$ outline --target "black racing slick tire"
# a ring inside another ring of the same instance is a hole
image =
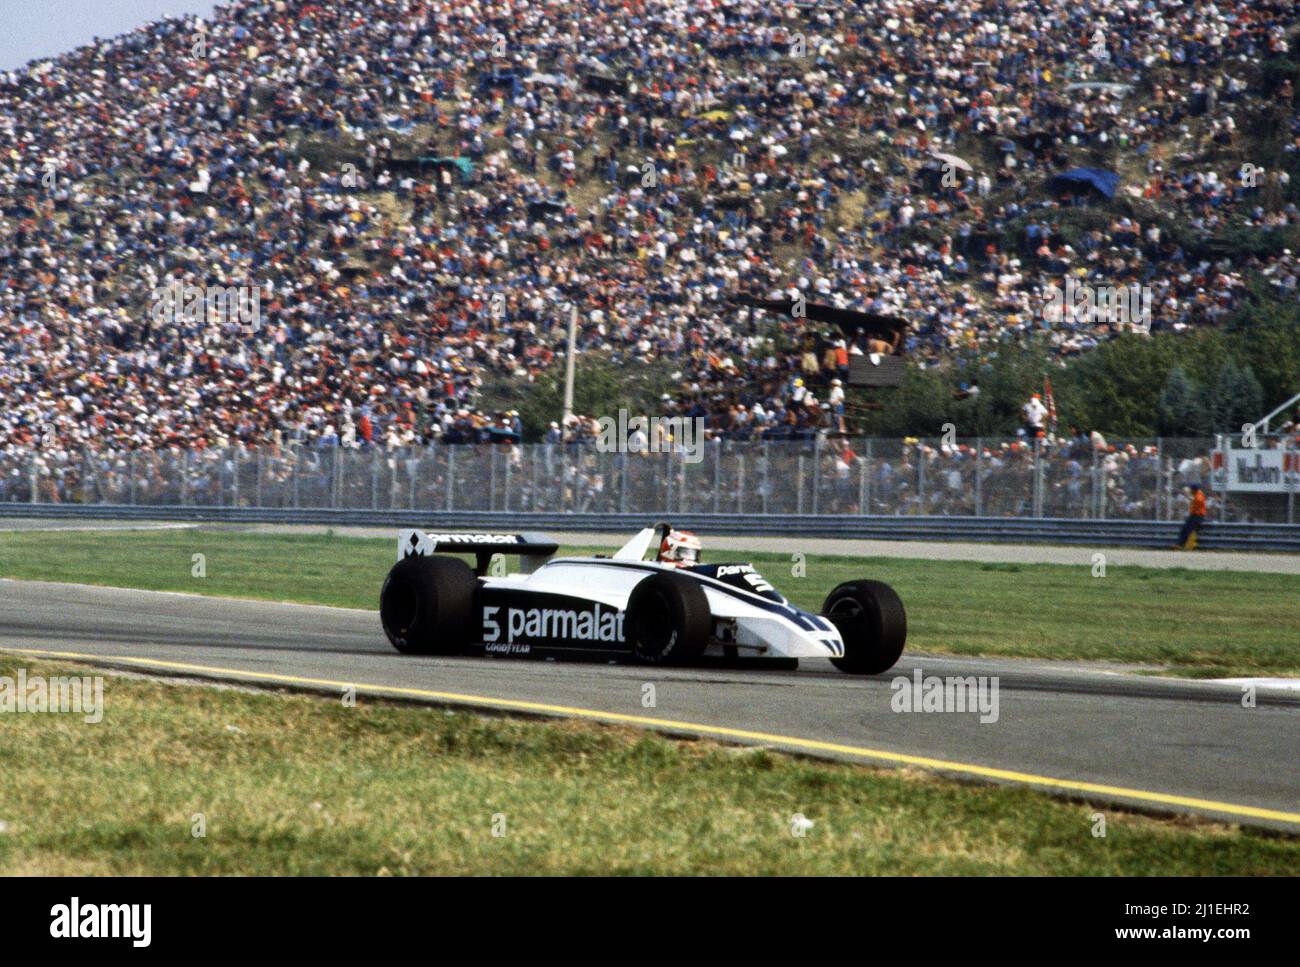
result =
[[[853,674],[869,675],[882,673],[893,667],[903,653],[907,632],[906,612],[900,598],[889,585],[873,580],[860,580],[840,584],[826,598],[821,613],[837,627],[844,641],[845,653],[843,657],[830,659],[841,671]]]
[[[380,615],[386,636],[398,651],[409,654],[454,654],[463,650],[468,643],[477,581],[474,572],[464,561],[454,557],[413,555],[398,562],[390,571],[381,590]]]
[[[625,633],[635,659],[646,664],[678,664],[698,658],[707,646],[712,630],[712,618],[705,593],[698,583],[685,576],[671,573],[656,573],[640,581],[632,590],[626,610]]]

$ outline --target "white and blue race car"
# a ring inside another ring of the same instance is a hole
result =
[[[446,655],[477,652],[495,655],[624,659],[652,664],[676,664],[733,659],[774,659],[782,668],[796,666],[799,658],[826,658],[845,673],[878,674],[895,665],[906,640],[906,614],[900,599],[888,585],[872,580],[847,581],[831,591],[818,615],[793,606],[748,563],[678,565],[645,559],[660,537],[673,532],[666,523],[643,529],[611,557],[554,557],[559,545],[538,534],[439,534],[408,530],[399,533],[398,561],[384,581],[380,601],[381,623],[390,642],[402,653]],[[497,555],[519,556],[520,572],[504,573]],[[475,568],[453,554],[474,554]]]

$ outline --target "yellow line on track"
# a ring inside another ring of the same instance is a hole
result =
[[[120,663],[145,667],[226,676],[279,684],[344,689],[480,706],[495,709],[582,718],[613,723],[677,730],[699,735],[780,745],[790,748],[864,758],[1078,794],[1091,794],[1300,825],[1299,813],[1040,775],[978,765],[764,732],[545,703],[441,691],[260,672],[146,658],[3,647],[2,651],[41,657]]]

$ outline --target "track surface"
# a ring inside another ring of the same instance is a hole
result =
[[[908,655],[885,677],[850,678],[823,662],[805,661],[798,672],[718,669],[657,670],[634,666],[491,658],[425,658],[397,655],[385,641],[375,612],[52,583],[0,580],[0,649],[91,657],[102,664],[170,674],[247,680],[336,691],[351,683],[361,692],[440,702],[466,702],[528,712],[577,715],[784,747],[813,754],[936,768],[950,773],[1034,785],[1062,794],[1159,810],[1190,812],[1300,833],[1300,694],[1260,688],[1256,708],[1243,708],[1237,685],[1147,678],[1089,667],[1017,660],[958,659]],[[981,725],[978,713],[901,713],[891,710],[892,680],[920,669],[924,675],[998,676],[998,721]],[[655,683],[655,707],[642,706],[643,684]],[[105,702],[111,715],[111,684]]]

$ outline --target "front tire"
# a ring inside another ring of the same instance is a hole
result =
[[[409,654],[454,654],[464,649],[469,637],[477,580],[471,568],[463,561],[455,557],[412,555],[398,562],[390,571],[381,590],[380,615],[386,636],[398,651]]]
[[[626,610],[625,631],[635,659],[646,664],[664,664],[685,662],[699,657],[707,645],[712,629],[712,618],[705,593],[698,583],[682,575],[665,572],[654,574],[640,581],[632,590]]]
[[[871,675],[885,672],[897,662],[904,648],[907,631],[906,613],[902,602],[890,586],[879,581],[861,580],[840,584],[826,597],[821,614],[836,625],[844,640],[845,652],[843,657],[830,659],[836,668],[851,674]]]

